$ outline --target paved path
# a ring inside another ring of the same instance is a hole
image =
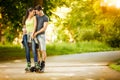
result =
[[[110,63],[112,61],[120,58],[120,51],[111,51],[109,52],[99,52],[86,54],[82,54],[66,55],[58,56],[48,57],[47,61],[46,62],[46,68],[45,73],[25,73],[24,69],[26,64],[25,61],[26,60],[16,60],[0,64],[0,80],[120,80],[120,72],[115,71],[111,69],[107,66],[106,65]]]

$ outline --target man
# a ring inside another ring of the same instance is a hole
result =
[[[48,24],[48,18],[43,12],[42,7],[38,5],[38,6],[35,7],[36,11],[37,24],[37,28],[35,29],[37,29],[34,35],[35,38],[36,36],[38,40],[40,47],[39,45],[40,51],[40,52],[42,55],[42,61],[40,63],[41,67],[40,71],[43,72],[44,72],[45,65],[46,55],[46,45],[45,32],[47,28]],[[40,54],[38,54],[38,59],[39,57],[40,58]],[[39,59],[39,60],[40,60],[40,59]]]

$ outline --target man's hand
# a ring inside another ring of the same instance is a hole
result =
[[[33,36],[35,38],[37,36],[37,32],[35,32]]]

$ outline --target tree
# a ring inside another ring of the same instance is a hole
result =
[[[23,16],[24,14],[25,16],[26,9],[27,7],[32,6],[33,6],[33,0],[25,0],[27,1],[23,0],[0,0],[0,13],[2,16],[1,20],[0,18],[1,27],[0,29],[2,33],[0,36],[0,38],[2,34],[3,35],[7,38],[7,40],[11,42],[12,40],[13,42],[14,36],[15,38],[18,34],[20,30],[21,32],[22,25],[22,21],[21,23]]]
[[[41,5],[43,5],[43,0],[38,0],[34,0],[34,6],[39,5],[43,6]],[[45,1],[47,0],[44,0]]]

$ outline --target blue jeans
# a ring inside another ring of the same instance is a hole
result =
[[[26,58],[27,62],[31,62],[30,55],[30,48],[28,44],[27,38],[27,34],[26,33],[23,37],[23,44],[25,48],[26,56]],[[34,58],[34,62],[38,62],[37,55],[36,44],[34,40],[34,39],[30,42],[32,42],[32,50]]]

